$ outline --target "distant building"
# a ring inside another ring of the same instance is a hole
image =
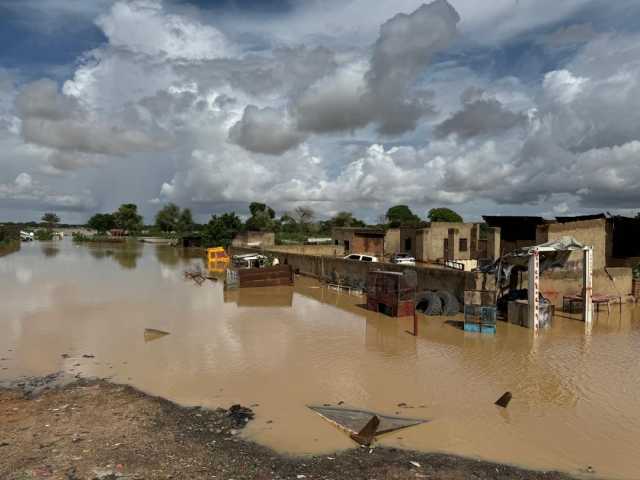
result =
[[[366,253],[378,256],[383,256],[385,252],[385,237],[386,233],[384,229],[380,228],[341,227],[334,227],[332,230],[332,238],[335,246],[343,246],[345,254],[352,253]]]
[[[270,247],[275,245],[275,233],[271,232],[255,231],[249,231],[247,232],[243,232],[236,235],[232,242],[232,246],[237,247]]]
[[[204,243],[201,235],[184,235],[180,240],[181,246],[185,248],[203,247]]]
[[[538,244],[536,232],[538,226],[544,225],[548,222],[544,218],[537,216],[482,216],[489,227],[500,229],[500,246],[499,251],[501,255],[511,252],[519,248],[531,246]]]

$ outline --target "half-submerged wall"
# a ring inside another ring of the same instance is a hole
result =
[[[366,286],[368,272],[374,270],[403,271],[410,268],[417,272],[418,284],[418,290],[447,290],[462,300],[465,290],[474,288],[476,275],[468,272],[438,267],[414,267],[378,262],[374,263],[345,260],[341,258],[274,251],[270,249],[266,250],[232,247],[232,254],[251,253],[257,252],[268,253],[278,258],[280,264],[288,264],[301,274],[327,281],[340,281],[354,285]]]

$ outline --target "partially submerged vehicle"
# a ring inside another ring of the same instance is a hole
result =
[[[22,241],[34,241],[35,237],[35,236],[34,232],[20,231],[20,237]]]
[[[234,255],[232,258],[232,266],[236,268],[242,268],[246,269],[251,268],[261,268],[266,266],[268,258],[264,255],[260,254],[241,254],[239,255]]]

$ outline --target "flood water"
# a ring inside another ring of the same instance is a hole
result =
[[[590,466],[603,478],[640,478],[640,315],[630,307],[599,313],[589,334],[579,320],[557,316],[552,328],[535,337],[530,330],[499,322],[496,336],[465,333],[441,317],[420,317],[420,336],[407,335],[411,319],[396,320],[360,308],[365,298],[334,293],[309,278],[296,277],[296,286],[224,291],[222,282],[206,281],[201,287],[184,278],[183,271],[193,265],[204,266],[200,257],[166,246],[76,245],[68,239],[60,242],[23,244],[21,251],[0,259],[0,358],[0,382],[24,375],[42,375],[61,370],[76,375],[106,377],[186,405],[227,406],[234,403],[255,404],[256,417],[243,435],[282,452],[297,454],[321,453],[354,446],[346,436],[307,408],[308,404],[338,403],[383,413],[430,419],[429,423],[383,436],[380,445],[444,452],[543,469],[558,469],[577,474]],[[507,389],[514,395],[506,411],[492,404]],[[146,327],[171,332],[166,336],[145,342]],[[402,402],[414,408],[397,407]]]

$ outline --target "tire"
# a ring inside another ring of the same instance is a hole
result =
[[[427,315],[442,315],[442,302],[439,296],[435,292],[427,291],[421,293],[416,296],[416,310],[421,311]]]
[[[442,303],[442,314],[447,315],[457,315],[460,311],[460,305],[457,299],[454,295],[447,291],[438,291],[436,294],[440,299]]]

